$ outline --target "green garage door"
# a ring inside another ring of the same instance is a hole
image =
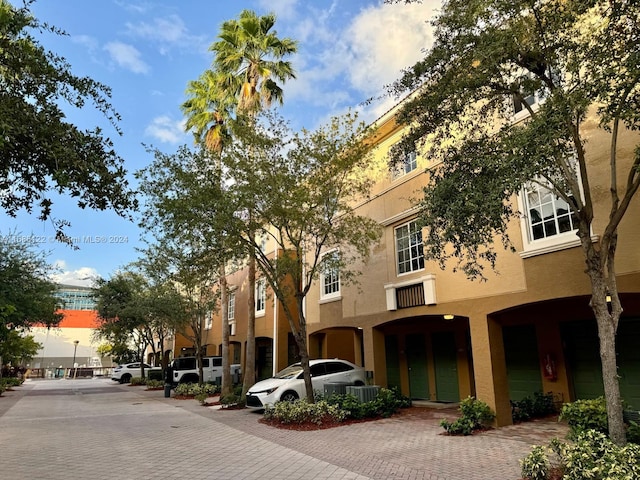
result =
[[[572,322],[563,326],[563,338],[567,348],[567,359],[576,399],[585,399],[594,398],[604,395],[597,328],[596,320],[587,320],[578,322]],[[617,343],[617,358],[621,395],[625,402],[633,408],[640,408],[640,319],[631,319],[627,318],[620,321],[616,339]]]
[[[413,334],[406,336],[406,352],[409,371],[410,393],[411,398],[416,399],[429,399],[429,388],[427,366],[426,343],[424,334]]]
[[[520,326],[503,326],[503,336],[510,400],[515,401],[521,400],[525,397],[532,397],[534,393],[542,391],[542,384],[536,334],[534,325],[524,325]]]
[[[385,337],[385,351],[386,361],[387,383],[388,388],[396,387],[399,389],[401,388],[400,367],[398,340],[396,335],[389,335]]]
[[[458,379],[457,362],[457,353],[454,332],[439,332],[432,335],[432,344],[434,360],[436,391],[437,400],[443,402],[457,402],[460,400]]]

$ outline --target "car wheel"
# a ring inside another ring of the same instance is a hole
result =
[[[184,377],[180,380],[180,383],[198,383],[199,381],[199,377],[198,375],[190,374],[189,375],[182,376]]]
[[[288,402],[292,402],[298,399],[299,397],[297,393],[293,391],[285,391],[280,398],[280,401]]]
[[[120,383],[129,383],[131,380],[131,375],[129,374],[125,374],[121,376]]]

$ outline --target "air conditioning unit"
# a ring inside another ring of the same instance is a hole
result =
[[[348,384],[343,382],[344,383],[336,382],[329,382],[324,385],[324,397],[327,398],[335,394],[345,394]]]
[[[346,393],[354,395],[361,403],[372,401],[377,397],[380,387],[378,386],[346,386]]]

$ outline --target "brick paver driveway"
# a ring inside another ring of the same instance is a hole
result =
[[[106,379],[78,380],[32,380],[0,398],[0,463],[4,477],[14,480],[137,479],[208,479],[225,480],[248,479],[354,479],[515,480],[519,478],[518,460],[528,453],[531,445],[564,434],[562,427],[550,422],[511,427],[468,437],[446,437],[438,425],[439,418],[452,412],[434,411],[432,415],[386,419],[329,429],[305,432],[276,429],[259,423],[260,414],[247,410],[223,411],[201,406],[196,401],[164,398],[163,391],[147,391],[142,387],[122,386]]]

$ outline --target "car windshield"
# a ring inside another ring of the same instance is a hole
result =
[[[301,372],[302,372],[302,368],[300,364],[296,364],[288,367],[282,370],[275,375],[274,378],[281,379],[287,379],[292,378],[296,376]]]

